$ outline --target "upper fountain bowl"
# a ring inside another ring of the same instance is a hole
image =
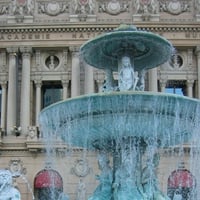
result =
[[[170,42],[164,38],[156,34],[150,32],[144,31],[138,31],[135,26],[127,25],[122,25],[113,31],[99,36],[85,43],[80,49],[81,56],[82,56],[86,63],[97,68],[104,69],[109,68],[113,71],[118,71],[118,62],[121,57],[126,55],[134,59],[134,71],[140,71],[144,69],[150,69],[156,67],[161,64],[169,60],[174,50]]]

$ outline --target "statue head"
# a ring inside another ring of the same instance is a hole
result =
[[[10,171],[8,170],[0,170],[0,186],[3,185],[12,185],[12,175]]]
[[[123,56],[121,62],[122,60],[122,66],[128,67],[131,66],[131,61],[129,57],[127,56]]]

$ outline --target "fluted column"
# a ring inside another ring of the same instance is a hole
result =
[[[148,72],[149,78],[149,91],[157,92],[158,90],[158,85],[157,81],[158,83],[157,78],[158,80],[157,73],[157,68],[152,68],[154,69],[150,69]]]
[[[72,72],[71,89],[71,97],[79,96],[80,94],[80,67],[79,52],[79,48],[77,47],[70,47],[70,51],[72,52]]]
[[[7,125],[6,130],[7,134],[11,134],[11,132],[13,128],[13,126],[16,126],[16,122],[17,106],[17,70],[16,53],[18,52],[18,48],[16,47],[11,47],[6,49],[9,54],[9,65],[8,84],[8,90],[7,109]]]
[[[198,78],[197,85],[198,83],[197,87],[198,97],[200,100],[200,46],[197,46],[196,49],[197,63],[197,70]]]
[[[94,93],[94,78],[93,67],[89,66],[90,65],[85,64],[85,83],[84,88],[85,94]]]
[[[192,99],[193,95],[193,88],[194,80],[192,80],[188,79],[187,82],[187,96],[191,97]]]
[[[3,131],[5,131],[6,125],[6,106],[7,106],[6,104],[7,100],[6,102],[7,87],[7,83],[6,81],[2,81],[0,84],[1,84],[2,94],[1,109],[1,127]]]
[[[34,81],[36,88],[36,111],[35,109],[36,114],[35,116],[36,118],[35,117],[36,125],[37,126],[39,126],[38,117],[41,110],[41,91],[42,81],[40,80],[34,80]]]
[[[21,90],[21,98],[20,123],[22,134],[26,134],[30,125],[30,66],[31,60],[30,62],[31,57],[31,53],[32,49],[29,47],[20,47],[20,50],[22,54],[22,71]]]
[[[63,94],[63,100],[64,100],[68,98],[68,89],[69,81],[67,80],[62,80]]]

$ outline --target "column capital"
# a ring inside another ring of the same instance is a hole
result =
[[[42,85],[42,80],[34,80],[34,82],[37,88],[40,88]]]
[[[7,81],[5,80],[1,81],[3,80],[0,80],[0,84],[2,88],[7,88]]]
[[[192,79],[187,79],[187,85],[188,87],[192,87],[194,83],[194,80]]]
[[[69,83],[69,81],[67,80],[61,80],[63,88],[64,87],[68,87]]]
[[[69,49],[72,54],[73,57],[79,56],[79,52],[80,48],[79,46],[70,46]]]
[[[6,51],[11,54],[18,53],[18,47],[8,47],[7,46]]]
[[[70,52],[79,52],[80,48],[79,46],[70,46],[69,48]]]
[[[32,53],[32,47],[26,46],[20,46],[19,49],[21,53]]]

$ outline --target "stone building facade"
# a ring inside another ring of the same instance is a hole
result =
[[[166,38],[172,43],[175,49],[174,54],[170,62],[166,63],[159,67],[148,71],[145,81],[147,91],[162,92],[168,91],[199,99],[200,93],[200,0],[194,0],[74,0],[0,0],[0,76],[1,98],[1,117],[0,160],[0,169],[7,168],[13,172],[14,184],[20,191],[22,195],[22,200],[32,200],[36,192],[34,181],[40,171],[51,168],[59,173],[63,181],[63,190],[73,200],[77,199],[77,189],[81,182],[86,185],[85,196],[89,195],[94,189],[96,182],[94,176],[98,171],[95,152],[87,152],[87,159],[82,149],[75,148],[69,151],[68,147],[60,141],[54,141],[56,159],[49,163],[45,151],[45,142],[39,129],[38,115],[43,108],[55,102],[80,95],[100,92],[105,76],[104,72],[86,65],[79,54],[79,48],[85,42],[99,35],[110,31],[122,24],[133,24],[140,30],[150,31]],[[161,185],[162,191],[167,192],[167,181],[172,171],[178,168],[175,152],[172,157],[170,152],[163,150],[161,160],[160,168],[165,168],[164,173],[160,174]],[[187,169],[190,151],[190,147],[184,146],[184,164]]]

